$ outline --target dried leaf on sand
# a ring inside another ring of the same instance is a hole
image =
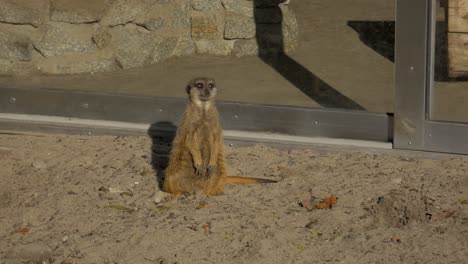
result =
[[[203,208],[208,204],[204,201],[202,202],[198,205],[197,204],[196,209],[202,209]]]
[[[331,208],[335,205],[337,201],[337,197],[336,197],[332,194],[330,197],[326,198],[324,198],[321,202],[316,205],[316,208],[320,209]]]
[[[24,227],[22,228],[21,228],[17,231],[23,235],[27,234],[30,230],[29,228]]]

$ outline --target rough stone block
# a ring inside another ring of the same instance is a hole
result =
[[[162,61],[166,59],[171,56],[176,46],[178,41],[178,37],[170,37],[168,38],[160,39],[156,39],[154,49],[153,47],[152,63],[157,63]]]
[[[9,74],[12,70],[12,62],[9,60],[5,60],[0,58],[0,76],[5,74]]]
[[[52,0],[51,5],[51,20],[54,21],[74,23],[88,23],[93,22],[100,21],[109,7],[110,5],[110,0]]]
[[[99,27],[95,32],[92,37],[93,42],[94,42],[99,49],[101,49],[105,48],[110,44],[112,37],[112,36],[108,28],[106,27]]]
[[[220,0],[193,0],[191,1],[192,7],[193,9],[199,11],[207,11],[211,10],[220,9],[222,6]]]
[[[123,25],[135,20],[139,17],[144,16],[150,6],[147,1],[137,0],[114,0],[114,1],[101,21],[102,25],[110,26]]]
[[[217,22],[216,16],[212,15],[196,15],[191,17],[191,32],[192,38],[197,40],[204,39],[217,39],[220,34],[220,29]]]
[[[139,25],[151,31],[156,31],[160,29],[164,26],[164,19],[161,17],[156,17],[154,18],[150,18],[140,23],[136,23]]]
[[[283,35],[284,40],[285,50],[288,53],[292,52],[298,47],[299,43],[299,27],[297,19],[294,13],[285,5],[280,5],[283,15],[282,29]]]
[[[265,7],[254,7],[254,3],[252,1],[238,0],[222,0],[225,8],[227,12],[234,13],[245,16],[250,17],[254,17],[257,24],[262,23],[281,23],[282,19],[282,15],[280,7],[282,5],[268,5]]]
[[[226,56],[231,55],[233,49],[234,43],[234,41],[224,40],[198,40],[200,41],[195,41],[196,48],[196,52],[200,54],[208,54]]]
[[[112,38],[111,43],[114,50],[116,59],[122,69],[126,69],[143,66],[149,64],[152,60],[151,56],[153,51],[156,37],[153,33],[133,24],[129,24],[125,26],[118,26],[111,29]]]
[[[50,74],[70,74],[89,73],[106,72],[118,70],[119,68],[110,50],[105,51],[100,51],[96,53],[72,53],[57,57],[45,58],[38,63],[37,68],[40,72]]]
[[[4,31],[0,31],[0,59],[12,61],[27,61],[31,60],[32,55],[33,45],[31,40],[28,36],[16,33]]]
[[[8,60],[6,60],[0,59],[0,76],[3,75],[25,75],[29,74],[33,72],[33,68],[31,63],[30,62],[20,61],[12,62]]]
[[[231,12],[228,12],[226,16],[225,26],[224,33],[224,39],[247,39],[254,38],[256,33],[256,26],[254,18],[246,16]]]
[[[163,4],[156,2],[154,2],[150,4],[149,3],[146,12],[142,16],[138,16],[133,22],[134,23],[147,29],[147,30],[154,31],[165,34],[165,32],[161,32],[167,30],[173,31],[173,25],[177,19],[173,15],[174,10],[175,6],[172,4]],[[186,30],[189,30],[189,27],[185,26]]]
[[[96,51],[96,46],[92,41],[93,31],[93,27],[87,24],[79,25],[57,22],[40,26],[39,30],[42,32],[42,37],[34,43],[35,47],[46,57],[57,56],[67,52],[79,52],[84,53]]]
[[[49,10],[50,6],[49,0],[0,0],[0,22],[3,22],[19,24],[29,24],[37,27],[42,24],[47,22],[49,18]]]
[[[249,39],[247,40],[241,39],[235,41],[233,49],[232,54],[237,57],[240,57],[248,55],[257,55],[258,53],[258,49],[257,40],[255,39]]]
[[[252,1],[240,0],[222,0],[222,3],[227,12],[231,12],[240,14],[246,16],[253,17],[254,15],[254,5]]]
[[[180,38],[179,38],[175,48],[172,55],[175,56],[182,56],[191,55],[195,53],[196,51],[196,47],[194,41],[190,38],[186,38],[182,37]]]
[[[281,8],[284,18],[281,24],[270,23],[256,24],[256,33],[254,41],[243,41],[237,40],[234,46],[233,53],[236,56],[252,55],[262,53],[264,54],[282,52],[291,53],[297,48],[299,40],[298,24],[295,16],[286,6],[282,5]],[[226,30],[230,27],[226,24]]]
[[[180,1],[176,2],[175,8],[172,15],[173,19],[173,25],[174,27],[185,28],[190,28],[191,8],[190,2],[186,0],[178,0]]]

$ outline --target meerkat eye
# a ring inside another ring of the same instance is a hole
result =
[[[207,86],[211,89],[214,88],[214,84],[212,83],[211,83]]]
[[[203,88],[203,84],[201,83],[197,83],[196,86],[198,88]]]

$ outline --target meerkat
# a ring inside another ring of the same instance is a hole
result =
[[[163,185],[163,191],[177,195],[185,193],[189,194],[202,192],[208,195],[216,195],[223,194],[225,184],[230,183],[250,184],[257,183],[273,183],[277,181],[263,179],[232,176],[227,176],[226,164],[223,149],[223,134],[217,110],[214,103],[217,92],[217,88],[213,79],[201,77],[190,81],[186,88],[189,100],[173,141],[173,147],[171,151]]]

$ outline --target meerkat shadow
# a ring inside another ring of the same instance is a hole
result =
[[[159,187],[161,190],[164,182],[165,174],[165,170],[168,164],[169,157],[172,147],[172,143],[175,137],[177,126],[171,122],[167,121],[162,121],[151,124],[148,130],[148,136],[152,139],[151,152],[151,164],[153,168],[156,173],[155,176]]]

